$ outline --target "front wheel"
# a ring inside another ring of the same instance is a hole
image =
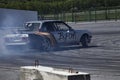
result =
[[[88,47],[89,41],[89,39],[87,35],[83,35],[85,36],[82,36],[81,41],[82,46],[84,47]]]

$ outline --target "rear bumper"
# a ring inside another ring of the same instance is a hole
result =
[[[5,46],[25,46],[29,44],[25,42],[24,42],[22,43],[5,43]]]
[[[20,51],[28,49],[29,47],[28,43],[6,43],[5,45],[6,49],[13,50],[22,50]]]

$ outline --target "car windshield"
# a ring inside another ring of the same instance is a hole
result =
[[[32,31],[34,31],[39,30],[40,24],[41,23],[26,23],[25,26],[26,29]]]

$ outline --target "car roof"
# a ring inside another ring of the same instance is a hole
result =
[[[59,20],[40,20],[38,21],[29,21],[25,23],[38,23],[51,22],[63,22]]]

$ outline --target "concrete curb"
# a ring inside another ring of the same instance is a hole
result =
[[[33,66],[24,66],[26,67],[21,67],[21,68],[20,72],[21,70],[20,80],[90,80],[90,74],[88,73],[81,72],[77,72],[71,69],[71,68],[67,70],[68,69],[59,69],[50,67],[40,66],[35,66],[37,67]]]

